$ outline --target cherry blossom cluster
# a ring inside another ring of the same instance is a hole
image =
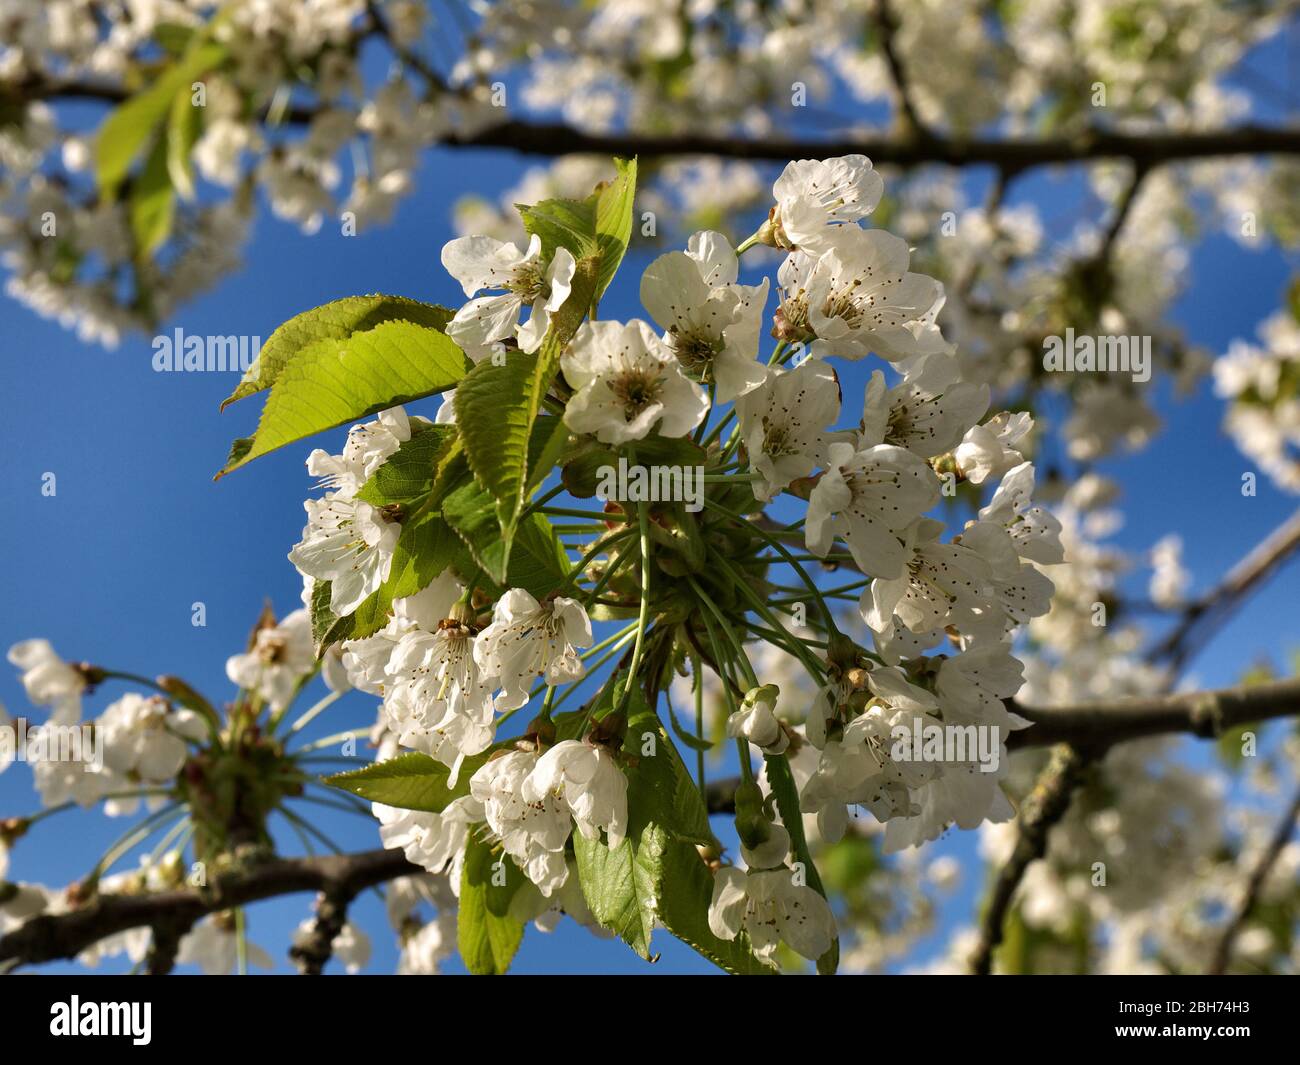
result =
[[[989,413],[989,387],[964,379],[962,361],[935,323],[945,295],[938,281],[910,270],[907,243],[864,222],[881,199],[883,182],[865,157],[791,163],[775,184],[768,220],[739,250],[720,233],[703,231],[646,267],[639,290],[649,320],[587,321],[561,354],[565,425],[577,437],[632,451],[647,438],[703,441],[710,469],[730,470],[762,506],[806,502],[806,518],[784,528],[791,545],[861,572],[859,611],[847,636],[832,627],[827,655],[788,629],[780,637],[816,682],[811,706],[778,708],[778,686],[755,684],[727,722],[727,732],[767,757],[805,753],[799,798],[827,841],[839,839],[859,806],[887,825],[888,849],[931,840],[954,823],[966,828],[1013,815],[995,772],[983,771],[974,759],[902,762],[891,755],[897,729],[956,725],[989,728],[1000,738],[1026,723],[1005,708],[1023,681],[1012,643],[1018,627],[1048,611],[1053,586],[1040,567],[1061,563],[1060,523],[1032,501],[1034,470],[1021,451],[1033,424],[1028,414]],[[352,685],[381,696],[381,757],[407,748],[446,764],[453,785],[467,759],[477,759],[467,793],[437,814],[376,806],[385,841],[431,872],[456,871],[471,833],[487,832],[533,884],[540,913],[574,883],[566,848],[573,830],[618,845],[629,818],[621,756],[596,733],[556,742],[536,726],[515,747],[499,743],[496,726],[539,694],[581,682],[593,633],[583,581],[618,568],[618,552],[597,542],[585,555],[589,571],[541,600],[520,587],[486,603],[448,570],[415,596],[395,601],[388,625],[371,637],[344,641],[333,653]],[[389,577],[398,526],[355,492],[411,435],[412,420],[400,407],[352,430],[341,456],[314,451],[307,464],[326,491],[306,504],[309,524],[290,557],[307,579],[330,582],[332,611],[345,616]],[[569,292],[576,264],[568,251],[471,234],[448,243],[441,259],[469,297],[446,328],[473,362],[537,349]],[[719,870],[711,919],[721,939],[746,931],[757,954],[769,962],[780,940],[813,959],[826,950],[835,925],[823,897],[799,878],[788,832],[761,808],[741,813],[743,866]],[[998,486],[984,506],[949,539],[931,511],[962,482]],[[871,372],[857,421],[845,425],[837,362],[876,356],[888,367]],[[761,243],[785,251],[773,302],[770,280],[741,284],[741,255]],[[438,422],[456,421],[455,395],[443,403]],[[777,341],[769,360],[758,358],[765,331]],[[814,616],[825,603],[811,583],[806,590]],[[744,633],[734,647],[740,665],[751,637]]]
[[[1300,492],[1300,328],[1293,296],[1293,307],[1275,313],[1259,326],[1260,345],[1237,341],[1213,364],[1216,393],[1230,403],[1223,424],[1243,452],[1287,492]]]

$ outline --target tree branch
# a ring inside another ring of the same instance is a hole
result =
[[[209,888],[202,891],[188,889],[146,894],[101,895],[85,905],[65,914],[36,916],[0,939],[0,963],[31,964],[73,957],[96,942],[129,929],[142,927],[187,928],[208,914],[272,897],[313,890],[335,898],[352,897],[369,887],[404,876],[420,874],[424,871],[408,862],[400,850],[379,850],[351,854],[275,860],[221,874]],[[160,972],[171,967],[159,965]]]
[[[334,941],[342,931],[347,919],[347,910],[358,892],[341,888],[331,888],[321,893],[317,900],[315,917],[307,934],[290,948],[289,955],[297,963],[301,975],[321,975],[325,966],[332,954]]]
[[[1173,162],[1243,155],[1300,155],[1300,127],[1248,125],[1209,131],[1134,133],[1091,128],[1074,135],[1039,138],[960,137],[949,135],[904,136],[869,132],[842,138],[813,139],[778,136],[756,139],[702,132],[658,134],[629,132],[589,133],[564,124],[508,120],[469,134],[449,134],[437,143],[450,148],[503,148],[526,154],[555,157],[569,154],[638,155],[644,159],[696,155],[710,155],[742,160],[784,162],[793,159],[864,153],[876,163],[908,168],[931,163],[953,166],[994,165],[1010,176],[1032,167],[1126,158],[1142,169]],[[112,83],[37,79],[8,88],[4,95],[14,101],[85,99],[119,102],[130,96],[124,88]],[[315,114],[311,107],[293,107],[285,114],[286,121],[306,122]]]
[[[1246,890],[1239,906],[1225,928],[1217,945],[1208,973],[1212,975],[1226,974],[1236,939],[1259,900],[1264,885],[1296,827],[1296,823],[1300,816],[1300,789],[1295,796],[1278,824],[1268,845],[1248,879]]]
[[[1033,727],[1011,733],[1006,742],[1011,751],[1068,743],[1095,759],[1115,744],[1152,736],[1190,733],[1201,738],[1214,738],[1230,728],[1283,717],[1300,716],[1300,678],[1223,690],[1159,695],[1082,703],[1068,706],[1029,707],[1007,699],[1007,709],[1033,722]],[[731,813],[737,778],[720,778],[708,783],[705,796],[707,809],[714,814]]]
[[[1147,655],[1148,661],[1156,663],[1166,659],[1172,672],[1177,674],[1209,636],[1240,608],[1253,590],[1286,562],[1300,547],[1300,510],[1297,510],[1234,566],[1216,586],[1187,606],[1179,622]]]
[[[895,46],[895,35],[899,27],[898,15],[887,0],[875,0],[872,17],[879,36],[880,47],[894,85],[900,111],[908,133],[915,137],[927,139],[932,136],[921,120],[913,102],[908,79]]]
[[[1051,760],[1022,804],[1017,823],[1017,837],[1012,854],[997,876],[982,920],[978,944],[969,961],[973,975],[988,975],[991,969],[993,954],[1002,941],[1005,921],[1015,894],[1030,864],[1045,855],[1051,828],[1063,818],[1074,794],[1083,781],[1088,759],[1068,744],[1054,748]]]
[[[553,156],[575,153],[638,155],[644,158],[702,154],[758,161],[779,161],[860,153],[869,156],[874,163],[910,167],[927,164],[944,164],[960,167],[981,164],[995,165],[1010,173],[1045,165],[1083,162],[1109,158],[1125,158],[1148,167],[1174,161],[1248,154],[1300,154],[1300,128],[1245,126],[1209,132],[1138,134],[1091,130],[1071,138],[1007,139],[934,137],[927,139],[901,139],[893,136],[866,134],[849,138],[816,140],[776,137],[754,140],[703,133],[664,134],[586,133],[564,125],[507,121],[469,136],[449,136],[442,143],[452,147],[501,147],[524,153]]]
[[[1033,722],[1032,728],[1010,734],[1007,745],[1012,750],[1065,742],[1084,748],[1101,750],[1122,742],[1151,736],[1187,733],[1203,738],[1214,738],[1230,728],[1277,718],[1300,715],[1300,680],[1293,679],[1228,689],[1097,701],[1068,706],[1030,707],[1011,702],[1008,708]]]

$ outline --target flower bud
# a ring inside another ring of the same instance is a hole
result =
[[[747,866],[752,870],[766,870],[783,866],[789,854],[791,841],[788,833],[783,826],[776,824],[769,824],[769,834],[767,839],[754,848],[742,843],[741,853]]]
[[[781,754],[788,745],[788,738],[777,719],[774,712],[779,689],[774,685],[764,685],[747,692],[741,709],[730,715],[727,724],[727,734],[734,737],[742,737],[771,754]]]

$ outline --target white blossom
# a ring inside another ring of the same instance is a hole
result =
[[[592,639],[591,625],[585,610],[577,600],[560,596],[540,604],[527,590],[516,588],[508,591],[496,603],[491,624],[479,634],[474,646],[474,656],[482,675],[502,689],[496,705],[502,710],[517,709],[527,701],[530,686],[539,679],[552,686],[581,679],[586,672],[575,648],[590,646]]]
[[[514,858],[529,880],[548,897],[564,883],[570,873],[565,858],[565,847],[571,833],[572,823],[568,805],[551,790],[532,800],[525,797],[524,787],[538,762],[537,753],[516,750],[492,758],[479,769],[470,780],[470,795],[482,805],[487,825],[501,842],[506,853]]]
[[[787,868],[750,873],[729,866],[715,873],[713,894],[708,915],[710,930],[721,939],[733,940],[742,930],[747,933],[756,956],[767,965],[776,967],[776,952],[782,942],[804,957],[814,961],[829,950],[836,934],[835,920],[828,904],[813,888],[795,881],[795,874]]]
[[[809,550],[822,557],[829,553],[834,536],[842,535],[857,565],[866,573],[889,580],[901,576],[909,555],[899,537],[903,529],[939,500],[938,480],[925,462],[906,449],[890,445],[878,445],[857,452],[851,444],[841,442],[830,445],[827,468],[810,495],[807,512],[806,539]]]
[[[710,232],[693,233],[686,252],[672,251],[654,259],[641,278],[640,299],[652,318],[666,330],[663,338],[687,373],[696,379],[716,382],[715,401],[728,402],[758,386],[764,379],[764,367],[757,360],[760,330],[768,292],[768,278],[756,286],[738,286],[736,255],[724,236]]]
[[[522,798],[529,803],[543,803],[550,794],[562,798],[582,834],[589,839],[598,839],[600,828],[606,831],[609,849],[617,848],[624,838],[627,828],[627,778],[617,764],[612,753],[605,748],[574,740],[562,740],[543,753],[522,787]]]
[[[753,485],[756,498],[764,502],[799,478],[807,476],[826,459],[833,434],[827,431],[840,412],[840,391],[835,372],[822,361],[810,359],[791,371],[771,367],[760,386],[737,399],[735,405],[750,466],[763,477]]]
[[[779,246],[817,251],[824,248],[838,226],[852,225],[868,215],[878,204],[883,193],[883,181],[864,155],[848,155],[828,160],[797,160],[788,164],[773,186],[773,195],[776,202],[771,219]]]
[[[577,265],[571,253],[563,247],[557,248],[549,263],[543,264],[541,238],[534,234],[526,251],[520,252],[516,245],[485,236],[458,237],[447,243],[442,250],[442,266],[460,282],[470,302],[459,309],[446,330],[475,362],[489,354],[495,344],[508,339],[516,339],[521,350],[533,353],[541,344],[549,327],[550,317],[567,300]],[[533,308],[528,322],[519,325],[520,312],[525,305]],[[497,294],[474,298],[478,292],[491,289],[505,290]]]
[[[73,724],[81,719],[81,697],[87,686],[85,677],[78,669],[61,659],[46,639],[29,639],[13,645],[8,652],[8,660],[21,670],[20,680],[29,698],[35,704],[49,707],[51,711],[51,722],[57,724]]]
[[[320,499],[309,499],[304,505],[309,517],[300,541],[291,551],[288,558],[304,575],[331,583],[330,609],[338,616],[348,616],[387,579],[401,528],[397,522],[387,520],[375,506],[331,491]]]
[[[250,650],[227,659],[226,670],[228,678],[239,687],[256,693],[274,710],[280,710],[287,706],[295,694],[300,681],[313,671],[316,661],[309,613],[305,608],[290,613],[278,623],[260,627],[255,632]]]
[[[607,321],[587,322],[581,327],[560,360],[565,378],[576,391],[565,406],[564,423],[576,432],[593,434],[604,443],[619,444],[641,439],[657,426],[661,436],[680,437],[692,431],[707,414],[708,400],[702,389],[687,378],[671,349],[642,321],[635,319],[625,324]]]

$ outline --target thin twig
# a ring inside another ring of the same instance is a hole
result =
[[[921,138],[930,138],[930,133],[920,118],[912,96],[910,83],[895,46],[895,36],[899,26],[899,19],[888,0],[875,0],[872,15],[879,38],[880,47],[893,83],[901,115],[905,123],[905,134]]]
[[[1165,661],[1173,674],[1178,673],[1210,636],[1232,616],[1259,585],[1278,570],[1300,547],[1300,510],[1297,510],[1235,565],[1217,585],[1185,607],[1181,621],[1147,653],[1148,661],[1154,663]]]
[[[1089,759],[1067,744],[1054,749],[1049,763],[1022,804],[1017,823],[1017,837],[1011,856],[998,873],[981,921],[979,941],[970,959],[971,972],[976,975],[988,975],[991,969],[994,951],[1002,942],[1006,918],[1017,890],[1030,864],[1046,854],[1050,830],[1065,815],[1074,794],[1082,782]]]
[[[1268,845],[1250,874],[1242,900],[1224,930],[1217,944],[1208,973],[1214,975],[1226,974],[1236,939],[1259,901],[1264,885],[1295,830],[1297,821],[1300,817],[1300,789],[1298,789],[1288,808],[1278,823]]]

